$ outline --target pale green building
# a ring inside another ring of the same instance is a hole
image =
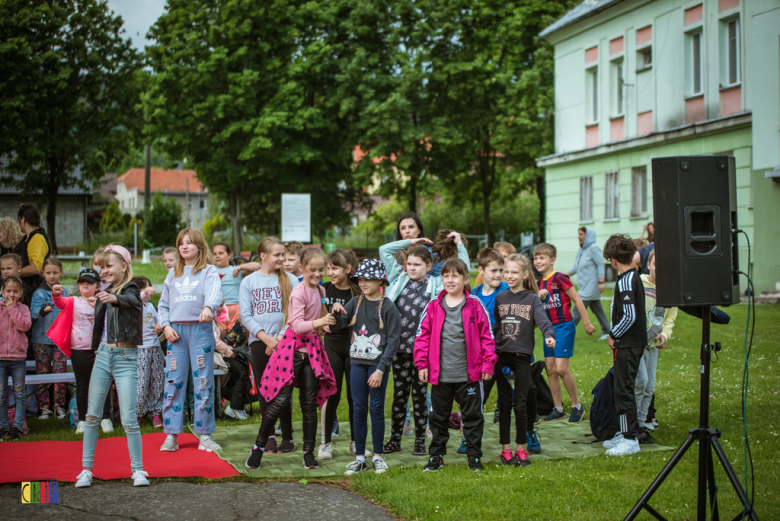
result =
[[[595,228],[600,246],[612,233],[626,233],[639,238],[643,225],[653,220],[651,159],[658,156],[728,154],[736,157],[738,222],[751,238],[756,290],[780,290],[780,49],[780,5],[777,0],[586,0],[540,34],[555,47],[555,154],[539,159],[537,164],[546,170],[546,239],[558,248],[557,270],[566,271],[572,266],[578,247],[577,229],[584,224]],[[742,270],[747,271],[747,247],[741,239],[740,262]]]

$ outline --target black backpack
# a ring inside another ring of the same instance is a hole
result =
[[[544,416],[549,414],[552,410],[554,406],[553,398],[548,384],[543,375],[545,367],[545,361],[538,361],[531,365],[532,377],[532,381],[536,389],[537,409],[537,414]]]
[[[607,374],[596,385],[592,391],[592,402],[590,408],[590,422],[592,433],[599,441],[604,441],[612,438],[619,430],[619,418],[614,403],[613,393],[614,381],[614,374],[611,367]]]

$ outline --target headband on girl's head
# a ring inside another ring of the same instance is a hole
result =
[[[118,253],[124,260],[130,266],[132,263],[131,255],[127,249],[121,246],[117,245],[108,245],[104,250],[104,252],[112,251]]]

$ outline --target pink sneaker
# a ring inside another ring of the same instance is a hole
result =
[[[152,420],[153,426],[156,429],[162,429],[164,425],[162,420],[159,415],[154,415]]]
[[[502,464],[507,465],[511,465],[513,460],[513,456],[511,450],[503,450],[500,456],[500,460]]]
[[[529,454],[526,450],[521,448],[521,449],[516,451],[512,463],[513,466],[523,466],[521,467],[527,466],[531,464],[530,460],[528,458]]]

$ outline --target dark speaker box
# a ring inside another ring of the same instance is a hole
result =
[[[726,306],[739,302],[738,257],[736,239],[737,219],[735,158],[729,156],[679,156],[652,159],[652,169],[657,288],[657,304],[663,306]]]

